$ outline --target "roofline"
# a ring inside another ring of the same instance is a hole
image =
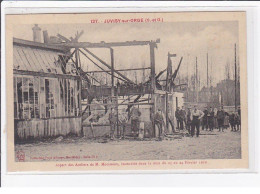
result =
[[[51,45],[44,43],[43,43],[32,41],[16,38],[14,36],[13,40],[13,44],[18,45],[32,47],[43,49],[57,51],[64,53],[68,52],[71,50],[67,48],[62,46]]]

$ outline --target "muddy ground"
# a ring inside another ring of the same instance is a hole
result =
[[[201,131],[200,137],[195,137],[191,138],[184,133],[180,133],[160,141],[153,139],[138,140],[134,139],[117,140],[111,141],[105,138],[101,139],[92,140],[84,138],[73,138],[57,139],[51,142],[41,142],[30,144],[21,144],[15,146],[16,153],[19,151],[25,154],[25,161],[69,161],[74,160],[81,161],[79,160],[90,161],[135,160],[165,160],[169,159],[173,160],[186,159],[236,159],[241,158],[241,137],[240,132],[231,132],[229,129],[224,132],[219,132],[216,130],[212,132],[206,131]]]

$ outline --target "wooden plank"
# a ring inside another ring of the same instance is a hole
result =
[[[54,92],[53,90],[54,94],[53,95],[54,101],[54,113],[56,118],[57,114],[57,93],[56,95],[57,91],[56,84],[57,79],[53,80],[53,82]],[[56,122],[54,119],[54,135],[56,135]]]
[[[152,88],[151,101],[153,104],[151,110],[153,115],[154,113],[155,115],[155,99],[154,92],[156,88],[155,77],[155,57],[154,50],[156,46],[156,44],[149,44],[150,48],[150,58],[151,74],[151,86]],[[155,138],[155,124],[156,123],[152,122],[153,126],[152,125],[153,129],[153,134]]]
[[[70,80],[70,116],[73,116],[73,108],[74,110],[73,103],[73,89],[72,91],[73,87],[73,80]]]
[[[21,88],[22,92],[22,104],[21,102],[22,106],[22,118],[25,118],[24,113],[24,93],[23,89],[24,79],[22,76],[22,84]]]
[[[32,79],[33,85],[33,107],[34,115],[33,113],[34,118],[36,118],[35,107],[35,79],[36,79],[38,78],[34,78]]]
[[[133,71],[144,70],[151,69],[151,67],[148,67],[144,68],[136,68],[122,69],[115,69],[115,71],[120,71],[118,72],[123,71]],[[103,70],[99,71],[90,71],[84,72],[84,74],[91,73],[100,73],[107,72],[111,72],[111,70],[107,70],[101,71]]]
[[[30,104],[30,91],[29,93],[30,89],[30,83],[29,85],[30,81],[31,78],[28,78],[28,115],[29,119],[31,119],[31,115]]]
[[[122,103],[118,104],[118,106],[123,105],[152,105],[155,103],[141,103],[135,102],[137,103]],[[94,104],[89,104],[86,102],[87,103],[83,102],[82,101],[82,105],[92,106],[103,105],[116,105],[116,103],[109,103],[111,104],[106,103]]]
[[[63,74],[46,73],[44,72],[26,71],[28,70],[15,70],[14,68],[13,72],[14,74],[21,75],[35,76],[44,77],[57,78],[72,79],[79,80],[80,78],[80,76],[73,75]]]
[[[114,54],[112,53],[114,53],[112,48],[110,48],[111,63],[111,96],[113,97],[115,94],[114,79]]]
[[[64,79],[62,79],[60,80],[61,86],[61,90],[62,88],[63,94],[63,98],[61,98],[61,108],[60,106],[61,111],[61,115],[59,116],[64,116],[65,114],[64,101],[65,97],[65,93],[64,92],[65,92],[64,87]]]
[[[64,80],[66,81],[66,86],[67,100],[66,98],[67,104],[67,112],[66,116],[70,116],[69,113],[70,113],[69,108],[69,94],[68,96],[69,90],[68,92],[69,88],[69,85],[68,87],[69,80],[68,79]]]

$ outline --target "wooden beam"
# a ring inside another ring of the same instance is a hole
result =
[[[155,54],[154,52],[155,46],[154,44],[150,44],[150,58],[151,74],[151,82],[152,90],[154,91],[156,89],[155,80]]]
[[[151,69],[151,67],[147,67],[145,68],[136,68],[122,69],[117,69],[114,71],[129,71],[142,70]],[[109,70],[106,70],[102,71],[88,71],[84,73],[99,73],[108,72],[112,72]]]
[[[152,43],[156,43],[154,44],[160,43],[160,39],[155,40],[157,41],[135,41],[117,42],[112,42],[108,43],[104,42],[97,43],[83,42],[72,42],[56,43],[52,43],[52,45],[59,46],[61,46],[71,48],[105,48],[130,46],[143,46],[148,45]]]
[[[138,103],[124,103],[118,104],[118,106],[125,105],[153,105],[153,103],[140,103],[136,102]],[[103,106],[108,105],[116,105],[116,103],[109,103],[111,104],[106,103],[94,104],[90,104],[82,102],[82,105],[92,106],[103,105]]]
[[[59,38],[66,42],[70,42],[70,40],[63,36],[58,33],[57,36]]]
[[[93,79],[100,84],[101,84],[101,82],[97,80],[94,76],[89,75],[89,72],[87,75]]]
[[[81,118],[81,116],[65,116],[61,117],[56,117],[42,118],[38,118],[36,119],[42,120],[58,119],[73,118]],[[13,119],[16,121],[30,121],[35,120],[35,118],[30,118],[32,119]]]
[[[101,72],[105,72],[109,74],[110,75],[111,75],[110,71],[107,71],[105,70],[96,63],[82,51],[79,49],[79,53],[80,52],[89,60],[95,65],[103,71]],[[119,77],[115,76],[115,77],[124,82],[125,82],[127,81]]]
[[[90,54],[92,56],[99,61],[104,65],[111,70],[112,68],[112,67],[98,57],[93,53],[87,49],[85,48],[82,49],[84,50]],[[133,84],[135,84],[135,83],[119,72],[115,70],[113,71],[129,82]]]
[[[155,56],[154,49],[155,49],[157,45],[153,43],[151,43],[149,44],[150,48],[150,58],[151,74],[151,89],[152,87],[151,101],[153,104],[153,106],[151,108],[152,114],[155,115],[156,106],[155,101],[155,97],[154,93],[156,89],[156,85],[155,68]],[[155,136],[155,124],[156,123],[152,122],[152,134],[154,138]]]
[[[114,80],[114,53],[112,48],[110,48],[111,62],[111,96],[113,97],[115,95]]]
[[[20,75],[29,75],[33,76],[46,77],[56,78],[71,79],[79,80],[80,78],[79,76],[66,74],[56,74],[52,73],[38,72],[31,71],[19,70],[15,70],[14,68],[13,73],[13,74]]]

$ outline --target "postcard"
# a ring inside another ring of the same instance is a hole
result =
[[[7,164],[8,172],[80,171],[84,172],[103,171],[117,171],[195,169],[249,169],[248,146],[247,78],[246,42],[246,12],[170,12],[168,13],[102,13],[80,14],[36,14],[6,15],[6,49],[7,125]]]

